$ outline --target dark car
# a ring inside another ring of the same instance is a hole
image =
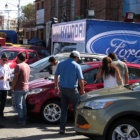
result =
[[[52,123],[60,122],[59,121],[61,113],[60,100],[60,95],[55,93],[55,88],[54,90],[55,85],[54,84],[54,80],[50,79],[46,79],[42,78],[43,79],[38,79],[30,82],[29,84],[30,92],[27,97],[27,101],[28,111],[31,113],[41,114],[45,121]],[[85,85],[85,89],[86,93],[90,91],[98,89],[103,88],[103,84],[102,79],[98,80],[93,79],[95,78],[99,67],[101,63],[102,62],[92,62],[94,63],[89,63],[81,65],[81,67],[83,71],[84,78],[87,84]],[[127,63],[127,64],[129,71],[129,76],[130,80],[129,81],[130,83],[134,83],[140,80],[140,72],[139,74],[140,69],[140,65],[136,65]],[[70,105],[69,110],[72,111],[72,107],[70,103]],[[80,88],[79,90],[80,94],[81,94]]]

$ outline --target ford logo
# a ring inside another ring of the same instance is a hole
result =
[[[88,41],[86,47],[86,51],[89,53],[99,53],[108,55],[111,51],[112,52],[116,53],[119,59],[123,59],[125,58],[128,62],[139,63],[140,63],[140,32],[135,31],[123,30],[118,30],[114,31],[110,31],[101,33],[94,36]]]

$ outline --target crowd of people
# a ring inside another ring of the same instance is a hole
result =
[[[60,94],[61,100],[61,112],[60,125],[60,129],[59,133],[64,135],[65,131],[66,123],[67,119],[68,105],[69,101],[71,102],[74,110],[75,111],[77,103],[78,103],[80,96],[78,90],[78,85],[79,85],[83,94],[85,94],[84,85],[84,79],[83,75],[82,70],[79,64],[77,63],[80,58],[80,53],[77,51],[72,51],[68,59],[64,60],[60,62],[53,57],[49,57],[49,61],[52,66],[52,72],[50,73],[54,74],[55,84],[55,93]],[[13,80],[11,90],[9,85],[10,77],[11,72],[9,67],[6,63],[9,57],[5,54],[3,54],[1,58],[0,71],[0,118],[1,118],[5,117],[3,113],[5,105],[7,93],[10,89],[11,94],[12,92],[13,102],[14,106],[18,114],[18,124],[23,125],[27,124],[26,123],[27,116],[26,101],[26,97],[29,87],[28,89],[28,84],[30,72],[30,68],[28,64],[25,63],[25,58],[24,54],[20,53],[17,57],[17,64],[15,68],[14,74],[14,78]],[[103,58],[102,63],[102,64],[99,68],[96,78],[97,79],[103,78],[104,84],[104,88],[120,86],[121,85],[128,84],[128,69],[125,63],[121,61],[118,59],[116,54],[114,53],[110,53],[107,57]]]

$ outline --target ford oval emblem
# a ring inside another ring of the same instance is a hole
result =
[[[89,53],[96,53],[107,54],[107,55],[111,52],[115,52],[119,58],[120,59],[127,59],[128,62],[139,63],[140,63],[140,32],[135,31],[123,30],[117,30],[113,31],[110,31],[101,33],[94,36],[88,41],[86,47],[86,51]]]

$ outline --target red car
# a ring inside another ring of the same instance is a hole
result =
[[[7,47],[9,48],[3,47],[2,49],[1,47],[0,54],[1,56],[4,52],[5,53],[8,55],[9,59],[7,63],[8,63],[11,69],[15,68],[15,67],[17,63],[16,62],[17,58],[17,54],[22,53],[24,53],[26,55],[26,59],[25,62],[29,64],[31,64],[39,60],[40,59],[36,51],[28,49],[27,49],[20,47],[16,48],[18,47]],[[1,59],[0,62],[1,64]]]
[[[29,87],[30,91],[27,97],[27,102],[28,112],[32,113],[41,114],[42,116],[47,122],[54,123],[58,122],[60,118],[61,113],[60,100],[60,95],[55,93],[54,86],[54,81],[50,79],[42,79],[44,78],[36,80],[30,82]],[[103,88],[103,84],[102,79],[98,80],[95,80],[96,75],[99,68],[99,64],[101,64],[101,62],[94,62],[90,63],[86,63],[82,65],[81,65],[83,72],[85,82],[86,80],[85,91],[87,92],[98,89]],[[132,83],[136,82],[140,80],[140,65],[132,64],[127,63],[127,64],[129,71],[129,77],[130,81],[128,82]],[[69,109],[71,112],[72,110],[71,103]],[[80,93],[80,90],[79,91]]]

